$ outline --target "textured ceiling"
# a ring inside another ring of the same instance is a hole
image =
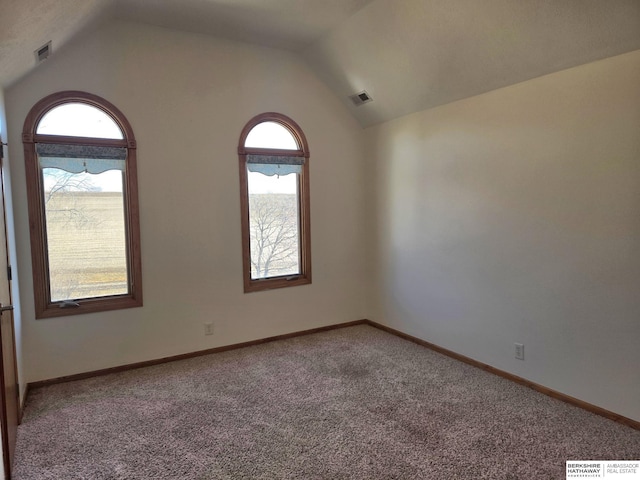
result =
[[[34,51],[52,39],[54,53],[73,37],[99,23],[116,18],[167,27],[296,51],[302,50],[317,40],[372,0],[0,0],[0,85],[7,86],[15,81],[35,66]]]
[[[373,102],[358,107],[348,106],[364,127],[407,114],[475,95],[557,71],[640,48],[640,0],[377,0],[358,12],[304,53],[316,71],[341,98],[364,89],[372,96]]]
[[[320,38],[372,0],[154,0],[115,0],[115,13],[117,17],[183,30],[214,35],[220,37],[249,42],[296,51],[301,50]]]
[[[0,0],[0,85],[7,86],[35,66],[35,57],[33,52],[51,39],[54,51],[86,28],[90,27],[106,15],[108,4],[105,0]]]
[[[115,18],[136,21],[295,51],[301,55],[353,113],[364,127],[417,111],[478,94],[564,69],[640,48],[640,0],[0,0],[0,85],[10,85],[35,66],[34,50],[52,39],[54,53],[82,31]],[[347,96],[366,89],[374,101],[356,108]]]

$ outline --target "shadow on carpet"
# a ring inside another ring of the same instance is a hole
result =
[[[19,428],[14,470],[14,480],[73,479],[178,479],[191,480],[228,479],[565,479],[565,460],[627,460],[640,458],[640,432],[600,417],[369,326],[356,326],[90,379],[38,388],[30,392],[23,422]]]

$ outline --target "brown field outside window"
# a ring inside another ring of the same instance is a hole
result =
[[[56,317],[142,306],[142,289],[136,159],[136,143],[131,126],[119,109],[100,97],[80,91],[66,91],[53,94],[42,99],[31,109],[24,123],[23,136],[31,241],[35,310],[36,318]]]

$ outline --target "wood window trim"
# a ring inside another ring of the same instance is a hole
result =
[[[245,293],[310,284],[312,283],[311,266],[310,202],[309,183],[309,159],[310,155],[307,140],[302,130],[294,120],[282,114],[274,112],[267,112],[255,116],[246,124],[241,133],[238,146],[242,237],[243,280]],[[248,154],[263,155],[304,156],[305,160],[302,171],[298,178],[298,196],[300,251],[300,271],[299,275],[275,277],[260,279],[251,279],[250,229],[248,183],[246,162]],[[255,148],[245,146],[246,139],[252,129],[263,122],[275,122],[286,128],[293,136],[299,146],[299,150],[286,150]]]
[[[63,91],[45,97],[34,105],[25,119],[23,130],[23,142],[27,191],[32,260],[35,313],[37,319],[83,314],[129,308],[142,306],[142,278],[137,175],[136,141],[130,124],[122,112],[108,101],[96,95],[80,91]],[[49,274],[47,248],[45,236],[45,216],[42,178],[39,171],[36,147],[37,142],[89,145],[121,146],[127,148],[124,201],[125,209],[125,227],[127,241],[129,294],[77,300],[78,306],[73,308],[61,308],[61,302],[52,302],[49,287]],[[69,103],[82,103],[96,108],[108,114],[121,129],[125,139],[105,139],[37,134],[36,130],[40,121],[44,115],[54,108]]]

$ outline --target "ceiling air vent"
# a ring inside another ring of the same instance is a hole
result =
[[[36,64],[40,63],[48,58],[51,54],[52,49],[51,48],[51,41],[50,41],[46,43],[46,44],[35,50],[34,54],[36,59]]]
[[[372,100],[371,96],[364,90],[360,92],[353,95],[349,97],[356,106],[360,106],[361,105],[372,101]]]

